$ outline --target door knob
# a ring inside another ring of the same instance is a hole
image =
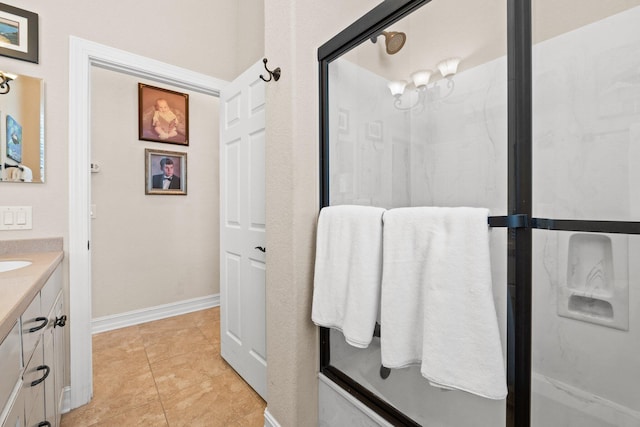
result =
[[[264,253],[266,253],[266,248],[259,246],[257,246],[254,248]]]

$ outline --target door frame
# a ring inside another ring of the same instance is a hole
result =
[[[69,46],[69,176],[69,205],[68,250],[70,338],[70,387],[68,399],[68,409],[79,407],[91,401],[93,383],[92,379],[91,282],[91,253],[90,249],[91,231],[90,206],[91,200],[91,174],[90,170],[91,156],[91,67],[94,66],[139,77],[217,97],[226,85],[226,81],[152,59],[76,37],[70,35]]]

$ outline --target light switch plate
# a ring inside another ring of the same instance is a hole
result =
[[[19,230],[32,229],[32,206],[0,206],[0,230]]]

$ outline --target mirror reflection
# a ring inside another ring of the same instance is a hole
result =
[[[20,75],[7,83],[10,89],[7,93],[0,94],[0,181],[7,182],[23,182],[44,183],[44,116],[43,93],[44,84],[42,79]]]

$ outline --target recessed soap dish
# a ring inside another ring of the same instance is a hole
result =
[[[609,302],[599,299],[577,295],[573,295],[569,298],[568,309],[573,312],[580,313],[607,319],[612,319],[614,314],[613,307]]]
[[[557,311],[558,315],[617,329],[628,330],[629,318],[628,281],[628,242],[627,237],[596,233],[561,233],[558,241],[560,258],[559,263],[560,270],[564,276],[564,280],[561,279],[558,288]]]

